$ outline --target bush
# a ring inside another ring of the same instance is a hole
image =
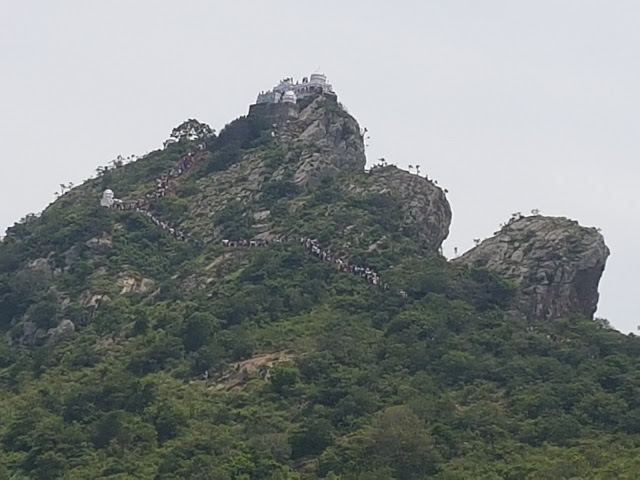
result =
[[[189,203],[186,199],[179,198],[175,196],[164,196],[156,205],[155,208],[159,215],[175,219],[180,219],[184,217],[188,209]]]
[[[238,201],[234,200],[226,204],[224,208],[217,213],[214,217],[214,225],[221,227],[221,233],[223,237],[232,240],[236,240],[252,238],[253,234],[252,226],[253,222],[253,217],[245,206]]]
[[[214,333],[218,330],[220,323],[218,319],[207,313],[195,313],[187,319],[182,328],[182,337],[184,346],[187,352],[197,351],[203,346],[207,344],[212,340]]]
[[[284,179],[280,179],[278,180],[274,180],[267,183],[263,187],[261,199],[265,206],[269,207],[280,199],[293,197],[301,192],[300,187],[290,180]]]
[[[272,369],[271,376],[271,382],[273,390],[277,393],[284,396],[290,393],[299,380],[300,373],[297,367],[291,364],[286,363],[284,364],[279,364]]]

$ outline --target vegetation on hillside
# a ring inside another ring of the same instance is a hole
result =
[[[487,272],[454,267],[401,226],[393,196],[382,195],[362,200],[337,188],[337,180],[327,181],[312,193],[300,191],[285,182],[271,184],[254,206],[232,202],[211,221],[230,237],[244,238],[252,231],[249,210],[268,204],[275,230],[313,235],[330,246],[338,235],[352,246],[348,253],[359,263],[375,266],[391,288],[377,289],[312,257],[296,242],[232,251],[218,244],[178,243],[136,212],[118,212],[97,207],[99,192],[108,185],[131,199],[143,191],[190,146],[182,141],[70,191],[41,214],[10,228],[0,247],[0,331],[9,341],[0,345],[0,479],[104,478],[197,479],[503,479],[638,478],[640,471],[640,340],[608,329],[605,323],[572,317],[549,324],[531,325],[510,309],[516,291],[510,283]],[[260,127],[241,121],[208,140],[211,158],[196,175],[210,175],[249,149],[278,149]],[[227,385],[224,379],[237,373],[239,362],[271,352],[287,352],[287,360],[246,373],[239,384]],[[156,208],[164,216],[180,215],[180,202],[191,195],[186,186]],[[65,318],[77,327],[70,341],[51,342],[45,334]],[[153,280],[153,289],[122,292],[122,276]],[[300,201],[299,210],[288,208],[292,200]],[[87,241],[105,237],[103,244]]]

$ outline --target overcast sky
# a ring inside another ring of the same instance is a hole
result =
[[[540,209],[543,214],[572,217],[584,225],[600,227],[612,252],[602,281],[599,315],[623,331],[634,331],[640,322],[640,303],[636,301],[640,263],[638,205],[640,106],[640,2],[631,0],[502,0],[397,0],[253,1],[231,0],[114,0],[99,2],[63,0],[0,0],[0,227],[2,231],[27,213],[42,211],[62,182],[81,182],[117,155],[142,154],[159,147],[174,126],[193,116],[217,129],[246,112],[259,90],[268,89],[285,76],[300,78],[318,70],[328,75],[342,102],[370,133],[368,156],[370,163],[381,157],[401,167],[415,165],[448,189],[455,219],[444,252],[465,251],[473,245],[472,239],[489,237],[513,212]]]

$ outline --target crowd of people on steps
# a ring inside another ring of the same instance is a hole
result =
[[[366,280],[368,284],[385,288],[381,281],[379,274],[372,268],[368,266],[360,266],[333,254],[330,250],[325,250],[321,248],[317,240],[307,237],[300,237],[299,242],[313,255],[322,260],[333,264],[337,267],[339,271],[361,277]]]
[[[368,283],[383,289],[388,288],[382,282],[379,274],[370,266],[358,265],[333,253],[330,249],[325,250],[319,244],[317,239],[304,236],[296,236],[292,237],[279,237],[270,241],[264,239],[222,240],[222,246],[233,248],[256,248],[265,247],[275,243],[281,243],[289,241],[298,241],[311,254],[323,261],[331,263],[341,272],[351,274],[362,278]],[[188,171],[195,164],[195,155],[192,151],[182,156],[170,171],[155,180],[156,185],[153,192],[148,192],[144,197],[132,202],[115,201],[111,208],[127,211],[135,211],[144,215],[153,223],[164,230],[174,238],[181,241],[189,241],[191,236],[174,225],[155,216],[150,210],[152,201],[165,197],[172,184],[172,180],[176,179]]]
[[[182,241],[186,241],[190,240],[191,236],[173,224],[160,219],[153,214],[150,210],[152,201],[165,197],[171,185],[172,180],[176,179],[188,171],[195,164],[195,153],[189,152],[179,159],[169,172],[159,177],[155,181],[156,185],[154,190],[145,194],[144,197],[132,202],[126,202],[118,201],[113,203],[112,208],[118,210],[131,211],[135,211],[144,215],[156,225],[164,230],[170,235],[176,239]]]
[[[286,241],[297,241],[304,246],[306,250],[320,260],[328,262],[334,265],[340,272],[347,273],[363,278],[369,284],[385,289],[388,288],[382,282],[379,274],[371,266],[363,266],[355,264],[331,252],[331,250],[326,250],[321,247],[317,239],[304,236],[299,237],[277,238],[271,241],[262,239],[250,240],[245,239],[241,240],[235,240],[223,239],[221,243],[224,247],[239,248],[256,248],[269,246],[274,243],[282,243]]]

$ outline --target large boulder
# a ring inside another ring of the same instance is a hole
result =
[[[581,227],[577,222],[562,217],[546,217],[537,215],[512,220],[495,235],[455,260],[455,262],[490,270],[514,282],[519,288],[518,309],[532,321],[548,320],[577,314],[592,318],[597,308],[599,296],[598,287],[610,251],[598,229]]]

